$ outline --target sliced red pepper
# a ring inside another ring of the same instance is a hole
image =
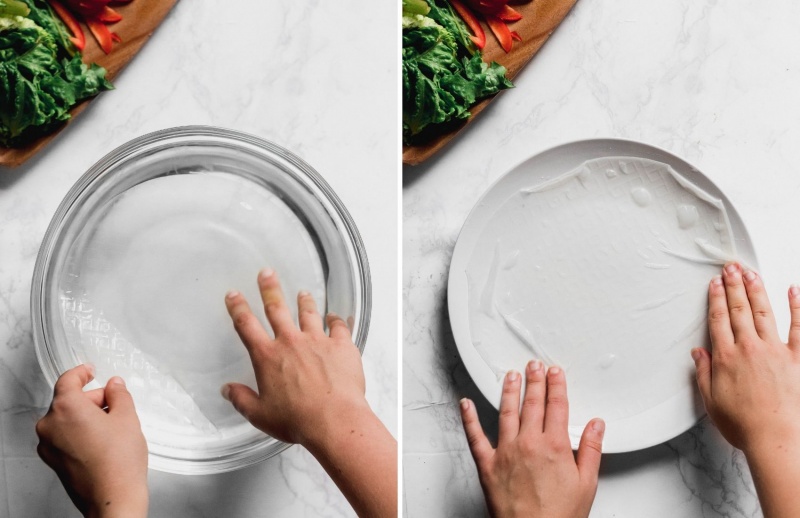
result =
[[[85,35],[78,22],[68,10],[57,0],[48,0],[51,6],[67,27],[73,36],[69,38],[72,43],[79,51],[83,51],[85,47]]]
[[[118,43],[121,42],[122,42],[122,40],[118,34],[116,32],[112,32],[111,35],[113,41]]]
[[[511,31],[511,35],[514,40],[519,41],[521,42],[522,40],[521,36],[515,31]]]
[[[522,15],[517,11],[512,8],[508,5],[504,5],[502,9],[497,13],[497,17],[502,20],[506,22],[513,22],[522,19]]]
[[[118,22],[122,20],[122,16],[111,8],[107,6],[105,6],[103,11],[99,14],[97,18],[101,21],[108,24],[114,23]]]
[[[478,20],[472,12],[459,0],[450,0],[450,3],[459,15],[468,26],[474,35],[469,37],[471,39],[478,49],[483,49],[486,42],[486,36]]]
[[[498,40],[501,46],[506,53],[511,51],[513,43],[513,37],[507,25],[503,21],[496,17],[486,16],[486,21],[492,31]]]
[[[104,22],[93,18],[91,19],[86,19],[85,22],[103,51],[107,54],[111,52],[113,44],[113,38],[112,34]]]

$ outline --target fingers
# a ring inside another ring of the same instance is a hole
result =
[[[133,398],[127,389],[123,379],[117,376],[113,376],[108,382],[105,388],[105,398],[108,408],[108,414],[131,414],[135,416],[136,414]]]
[[[252,389],[246,385],[235,383],[229,383],[222,386],[221,393],[223,398],[231,402],[234,408],[246,419],[252,423],[259,411],[259,405],[258,394]]]
[[[499,410],[499,421],[498,444],[501,445],[505,443],[513,441],[519,433],[520,417],[519,411],[520,401],[521,375],[517,372],[512,370],[507,373],[505,377]]]
[[[714,349],[731,345],[734,343],[734,337],[731,325],[726,293],[721,276],[715,276],[711,281],[709,285],[709,292],[708,297],[709,301],[708,318],[709,332]]]
[[[474,404],[471,400],[464,398],[460,403],[461,416],[464,429],[471,453],[480,471],[491,458],[493,455],[494,451],[481,426]]]
[[[752,337],[756,335],[753,319],[753,315],[743,281],[741,265],[735,263],[727,263],[723,269],[723,280],[724,280],[727,303],[730,316],[730,321],[734,336],[738,340],[748,337]]]
[[[602,445],[605,429],[605,424],[603,420],[597,418],[590,421],[585,428],[581,437],[576,457],[577,464],[580,474],[582,480],[593,485],[597,485],[598,474],[602,455]]]
[[[755,271],[748,271],[743,273],[743,279],[751,309],[753,317],[754,326],[758,336],[765,340],[779,341],[776,321],[761,277]]]
[[[82,391],[83,387],[91,381],[94,377],[94,366],[87,364],[82,364],[63,373],[56,382],[54,388],[54,396],[72,391]]]
[[[83,392],[84,396],[101,409],[107,406],[105,399],[105,388],[99,388]]]
[[[278,277],[272,269],[266,268],[261,271],[258,276],[258,283],[266,315],[276,337],[286,333],[289,333],[296,329],[291,313],[285,301],[280,283]]]
[[[254,347],[260,344],[270,343],[271,338],[258,319],[253,313],[246,300],[239,292],[231,291],[225,296],[225,303],[229,314],[233,322],[235,330],[244,344],[248,351],[252,353]]]
[[[350,330],[346,322],[340,317],[334,313],[330,313],[326,316],[326,320],[330,336],[336,339],[343,339],[352,340]]]
[[[791,314],[790,318],[789,343],[790,347],[796,347],[800,346],[800,286],[792,285],[788,290],[789,305]]]
[[[322,319],[318,311],[315,299],[308,291],[301,291],[298,295],[298,317],[300,328],[303,332],[307,332],[312,334],[321,335],[324,333],[323,328]]]
[[[556,436],[561,436],[568,441],[568,414],[569,416],[566,382],[566,378],[562,369],[558,367],[550,367],[547,373],[547,381],[546,404],[544,422],[544,432]]]
[[[695,363],[696,371],[696,380],[703,400],[707,408],[711,400],[711,386],[712,366],[711,357],[708,351],[702,348],[694,348],[691,353],[693,359]]]
[[[543,431],[543,420],[545,412],[546,382],[544,368],[542,362],[537,359],[528,363],[526,370],[526,386],[522,406],[520,421],[520,434],[529,433],[529,431],[540,433]]]

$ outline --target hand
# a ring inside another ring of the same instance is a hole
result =
[[[573,456],[568,431],[568,404],[565,375],[559,367],[551,367],[546,375],[541,361],[532,361],[527,365],[525,394],[520,413],[520,397],[521,381],[518,373],[510,371],[505,378],[500,407],[498,447],[493,449],[482,429],[473,403],[467,399],[461,400],[461,411],[464,428],[486,498],[490,513],[494,517],[516,517],[579,518],[588,517],[596,492],[605,424],[601,419],[590,420],[583,433],[577,455]]]
[[[696,365],[697,381],[708,415],[726,439],[734,446],[743,450],[751,471],[764,515],[768,518],[792,518],[800,515],[800,501],[796,497],[796,487],[800,479],[800,290],[794,286],[788,291],[791,320],[788,345],[779,338],[773,313],[760,276],[752,271],[744,272],[739,264],[725,264],[722,276],[714,277],[709,286],[709,328],[712,345],[711,353],[701,348],[691,351]]]
[[[365,381],[359,352],[352,342],[350,332],[345,322],[335,315],[328,315],[327,321],[331,336],[326,335],[313,296],[303,291],[298,296],[299,330],[284,300],[278,278],[270,269],[259,273],[258,281],[266,314],[275,334],[273,339],[256,318],[243,296],[236,291],[226,295],[226,304],[236,330],[249,353],[255,370],[258,392],[243,384],[230,383],[223,386],[222,393],[247,420],[264,432],[282,441],[307,445],[325,440],[342,420],[342,416],[358,411],[370,411],[365,398]]]
[[[148,451],[132,398],[120,377],[111,378],[106,387],[84,392],[83,387],[93,379],[93,369],[87,365],[81,365],[64,373],[55,384],[53,401],[48,412],[35,426],[40,440],[37,451],[46,464],[56,472],[76,507],[86,516],[96,517],[111,516],[146,516],[148,505],[147,475]]]
[[[325,335],[322,319],[310,294],[302,292],[298,295],[299,330],[285,304],[278,278],[272,270],[264,270],[259,274],[258,281],[265,312],[275,334],[272,339],[251,311],[246,301],[239,293],[231,292],[226,297],[226,304],[236,329],[249,353],[254,367],[258,392],[245,385],[233,383],[224,385],[221,392],[247,420],[263,431],[282,441],[300,443],[312,453],[341,490],[359,516],[395,518],[397,514],[397,443],[370,408],[365,397],[365,382],[360,354],[352,341],[349,329],[343,319],[331,314],[326,317],[330,335]]]
[[[701,348],[693,349],[692,355],[696,363],[697,382],[708,414],[725,438],[734,446],[746,452],[765,444],[779,444],[800,439],[800,289],[791,288],[789,298],[792,324],[787,345],[780,339],[773,313],[760,276],[754,271],[743,272],[740,265],[733,263],[725,266],[722,277],[716,276],[709,285],[709,328],[712,345],[712,353]]]

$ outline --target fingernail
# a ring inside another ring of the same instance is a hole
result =
[[[790,296],[794,298],[800,297],[800,286],[794,284],[790,286]]]
[[[721,286],[722,284],[722,279],[721,275],[715,275],[711,280],[711,284],[717,286]]]
[[[306,297],[310,295],[310,293],[309,291],[301,290],[298,294],[299,297]]]
[[[561,371],[561,369],[559,367],[555,366],[554,367],[550,367],[548,373],[554,375],[554,376],[559,374]]]
[[[748,271],[744,273],[744,278],[749,282],[751,282],[755,280],[756,278],[756,274],[752,271]]]
[[[513,382],[517,381],[519,377],[519,373],[513,370],[512,370],[507,373],[508,381]]]
[[[738,265],[734,263],[732,263],[725,266],[725,270],[727,274],[732,275],[738,272]]]
[[[470,403],[468,399],[466,398],[462,398],[460,401],[460,405],[463,410],[468,410],[470,406]]]
[[[226,293],[226,299],[231,300],[235,298],[239,295],[239,292],[234,290],[232,290]]]
[[[230,392],[230,386],[227,384],[225,384],[221,387],[220,392],[221,394],[224,399],[230,401],[230,396],[229,398]]]
[[[269,268],[263,268],[259,273],[259,280],[266,280],[273,276],[275,272],[274,271],[273,269]]]
[[[337,314],[333,312],[329,312],[326,316],[326,319],[337,319],[339,318]]]
[[[699,349],[692,349],[691,354],[692,359],[696,362],[700,359],[701,355],[701,353]]]
[[[541,361],[537,360],[533,360],[528,363],[528,369],[532,372],[536,372],[541,370],[542,369],[542,365]]]
[[[592,424],[592,428],[595,432],[599,433],[603,433],[605,429],[605,424],[603,420],[595,420]]]
[[[120,385],[125,386],[125,382],[122,378],[118,376],[113,377],[109,379],[109,384],[116,385]]]

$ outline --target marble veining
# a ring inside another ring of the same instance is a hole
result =
[[[286,147],[302,157],[325,177],[350,211],[365,241],[373,277],[373,315],[364,357],[369,402],[393,434],[397,435],[397,322],[396,142],[399,137],[396,110],[386,93],[396,91],[398,75],[394,62],[396,43],[394,3],[384,1],[385,9],[368,9],[355,0],[334,3],[281,1],[228,3],[214,0],[199,5],[191,1],[179,2],[150,41],[116,81],[117,90],[103,94],[39,156],[18,169],[0,171],[0,517],[79,517],[54,474],[37,458],[34,421],[46,411],[51,392],[39,370],[32,344],[29,299],[33,266],[44,231],[61,199],[84,171],[116,146],[150,131],[187,124],[212,124],[249,132]],[[185,477],[150,471],[151,517],[354,516],[350,506],[314,459],[300,447],[293,447],[279,456],[245,470],[215,476]],[[365,73],[353,73],[347,64],[353,52]]]
[[[480,394],[460,361],[447,318],[446,289],[449,261],[459,231],[472,206],[496,179],[532,154],[567,141],[597,137],[630,138],[663,147],[697,165],[730,198],[748,227],[783,338],[788,330],[787,287],[800,279],[800,239],[784,230],[799,219],[800,149],[795,145],[800,135],[800,101],[794,93],[800,86],[800,35],[793,27],[800,5],[781,0],[764,9],[751,0],[733,4],[713,0],[658,3],[627,0],[612,3],[581,0],[531,63],[515,78],[516,88],[506,91],[474,124],[431,161],[421,166],[404,168],[403,330],[404,346],[403,369],[404,491],[405,517],[482,517],[486,512],[475,469],[461,428],[457,403],[463,395],[475,399],[484,425],[495,438],[497,413]],[[664,444],[639,452],[605,457],[592,518],[756,518],[762,516],[744,458],[705,419],[692,430]]]

